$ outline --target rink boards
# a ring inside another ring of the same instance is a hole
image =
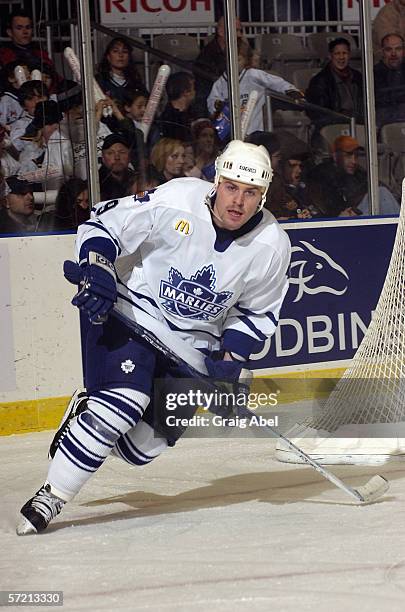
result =
[[[282,225],[289,234],[293,249],[290,286],[281,315],[277,334],[254,358],[250,365],[259,374],[265,376],[285,374],[303,377],[338,376],[353,355],[369,323],[385,278],[396,230],[397,218],[375,218],[361,220],[287,223]],[[0,299],[0,435],[54,428],[73,389],[82,385],[80,341],[77,311],[69,304],[75,289],[64,280],[62,272],[63,260],[72,258],[74,234],[0,237],[0,275],[2,280]]]

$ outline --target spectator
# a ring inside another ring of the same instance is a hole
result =
[[[238,39],[238,46],[239,76],[240,100],[240,104],[242,112],[244,111],[251,91],[255,89],[258,93],[258,97],[247,130],[248,134],[255,131],[264,129],[263,122],[263,108],[265,104],[265,93],[266,89],[271,89],[277,92],[287,94],[297,99],[303,98],[301,92],[297,91],[294,85],[280,77],[252,67],[253,52],[249,44],[242,39]],[[208,110],[210,114],[214,114],[218,106],[217,101],[224,103],[229,97],[228,86],[228,79],[225,71],[223,74],[213,85],[207,101]]]
[[[183,171],[185,176],[203,179],[202,173],[200,169],[195,162],[195,155],[194,148],[192,143],[184,143],[184,158]]]
[[[388,34],[399,34],[405,41],[405,0],[393,0],[380,9],[373,22],[373,43],[374,53],[377,58],[381,58],[381,49],[382,39]]]
[[[311,79],[306,94],[307,101],[330,110],[355,118],[359,122],[363,122],[363,101],[362,74],[349,66],[351,48],[349,41],[343,38],[335,38],[329,44],[329,61],[325,68]],[[319,130],[322,126],[341,122],[337,118],[331,117],[327,113],[323,114],[317,111],[308,111],[309,115]]]
[[[128,89],[139,89],[144,87],[132,57],[132,46],[124,39],[120,37],[114,37],[107,46],[102,58],[96,78],[101,88],[107,97],[124,104],[125,94]]]
[[[192,124],[192,131],[195,155],[195,163],[201,174],[201,178],[213,182],[215,175],[215,162],[220,150],[220,143],[215,128],[209,119],[199,119]]]
[[[223,16],[218,19],[215,37],[208,43],[204,47],[195,61],[193,67],[197,89],[196,94],[196,107],[200,116],[207,116],[207,98],[212,88],[213,82],[221,76],[227,69],[226,53],[225,21]],[[242,27],[239,19],[237,18],[235,23],[237,39],[242,38]],[[198,73],[198,69],[204,70],[208,74],[212,75],[211,79],[202,78]]]
[[[20,180],[17,176],[10,176],[5,181],[5,206],[0,211],[0,234],[7,234],[24,233],[35,232],[37,221],[34,210],[33,185],[24,180]]]
[[[23,139],[27,142],[20,154],[21,174],[26,180],[33,182],[47,183],[42,187],[58,189],[62,180],[73,174],[73,159],[71,142],[60,124],[63,117],[56,102],[51,100],[37,103],[33,120],[27,127]]]
[[[124,115],[123,108],[121,112],[121,105],[111,98],[106,98],[96,103],[96,120],[98,123],[98,134],[104,133],[105,136],[114,133],[123,133],[130,147],[130,161],[133,167],[137,170],[145,157],[144,146],[144,138],[143,133],[140,129],[136,128],[132,120]],[[112,113],[106,117],[103,111],[106,107],[110,107]]]
[[[380,127],[386,123],[396,122],[405,120],[405,64],[403,60],[404,54],[404,40],[400,35],[394,34],[388,34],[381,40],[382,59],[374,68],[375,101],[377,126]]]
[[[32,41],[33,31],[32,19],[28,13],[20,9],[16,9],[9,14],[7,22],[6,32],[10,39],[10,41],[3,44],[0,48],[0,66],[4,67],[12,62],[22,65],[30,65],[30,70],[37,69],[41,70],[45,63],[53,68],[53,63],[45,50],[41,48],[38,44]]]
[[[102,146],[102,163],[99,172],[100,192],[101,200],[108,200],[122,197],[127,194],[129,184],[133,182],[135,173],[130,166],[130,144],[126,136],[120,132],[115,134],[111,134],[106,137]]]
[[[2,79],[3,83],[2,90],[3,92],[0,99],[0,125],[9,125],[21,117],[23,113],[23,109],[20,103],[18,93],[20,87],[14,73],[15,68],[19,65],[16,61],[8,64],[2,71]],[[25,72],[26,79],[30,79],[30,75],[29,70],[27,65],[21,63],[21,66]]]
[[[156,175],[156,171],[150,166],[148,166],[140,173],[135,174],[132,181],[128,186],[128,190],[127,195],[138,195],[151,190],[155,188],[159,185]]]
[[[316,166],[307,178],[308,190],[312,201],[317,207],[323,216],[329,217],[346,216],[355,216],[361,214],[368,214],[368,187],[367,174],[358,162],[358,157],[361,147],[357,140],[349,136],[340,136],[333,143],[333,158]],[[381,214],[398,214],[399,206],[395,199],[386,187],[380,184],[379,189],[379,194]]]
[[[315,215],[317,211],[312,207],[306,184],[303,179],[303,167],[306,156],[301,156],[292,152],[289,156],[281,159],[280,164],[281,175],[286,193],[290,196],[286,203],[289,210],[295,210],[297,217],[307,219]],[[297,205],[291,205],[291,200]]]
[[[56,198],[54,216],[54,230],[76,230],[80,224],[88,220],[90,215],[89,202],[89,196],[87,182],[79,178],[71,178],[61,186]]]
[[[166,85],[166,91],[168,99],[167,105],[159,118],[160,131],[162,136],[166,138],[178,139],[189,143],[192,139],[191,128],[191,124],[196,117],[196,115],[192,108],[192,104],[195,98],[195,87],[194,78],[190,73],[184,72],[177,72],[169,76]]]
[[[287,192],[285,188],[283,179],[280,174],[281,144],[277,135],[271,132],[255,131],[248,136],[247,141],[257,145],[263,145],[267,150],[270,156],[273,173],[273,178],[266,196],[266,201],[264,206],[279,220],[297,219],[297,212],[298,206],[294,199]]]
[[[0,125],[0,177],[2,178],[18,174],[20,170],[20,164],[13,155],[8,152],[8,148],[10,145],[10,141],[8,132],[5,126]],[[5,183],[2,185],[5,186]]]
[[[33,120],[37,103],[46,101],[49,97],[49,93],[45,85],[42,81],[33,80],[24,82],[18,91],[18,97],[23,110],[23,112],[20,118],[11,124],[10,129],[10,137],[11,143],[18,154],[22,151],[26,143],[21,138],[25,133],[27,127]]]
[[[184,143],[180,140],[168,138],[162,138],[159,142],[155,144],[151,152],[151,162],[156,172],[155,177],[159,185],[172,179],[184,176],[184,166],[185,158]]]
[[[148,102],[149,96],[148,92],[144,89],[138,89],[136,90],[128,90],[125,95],[125,101],[124,106],[127,116],[132,122],[136,129],[141,130],[142,122],[146,107]],[[148,152],[160,138],[160,132],[155,122],[154,121],[150,127],[146,144],[147,150]]]

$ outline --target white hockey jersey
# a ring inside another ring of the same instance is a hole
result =
[[[290,244],[287,235],[270,213],[265,209],[249,221],[243,230],[232,232],[218,229],[213,223],[210,211],[205,202],[212,185],[200,179],[186,177],[172,180],[140,196],[130,196],[99,204],[93,209],[91,219],[78,228],[77,253],[79,260],[95,238],[103,238],[109,240],[119,258],[137,252],[125,283],[119,282],[119,298],[117,307],[141,325],[153,332],[177,354],[200,371],[205,372],[203,360],[205,355],[222,347],[245,358],[260,349],[265,339],[273,334],[278,320],[280,308],[288,287],[286,273],[290,256]]]
[[[251,68],[242,70],[239,76],[240,98],[240,105],[242,113],[246,105],[251,91],[256,90],[258,93],[258,98],[249,123],[247,133],[249,134],[257,130],[263,131],[264,127],[263,120],[263,108],[265,104],[265,89],[271,89],[280,93],[284,93],[289,90],[296,90],[295,86],[282,78],[259,69]],[[224,73],[213,85],[207,100],[207,104],[208,110],[211,114],[215,112],[215,100],[226,101],[229,97],[227,75]]]

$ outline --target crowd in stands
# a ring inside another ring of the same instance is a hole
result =
[[[238,19],[236,23],[242,116],[251,90],[257,90],[258,99],[247,130],[247,140],[265,146],[271,156],[274,178],[265,205],[279,220],[348,217],[368,214],[367,176],[364,167],[364,150],[360,142],[348,133],[339,135],[325,147],[322,127],[340,122],[329,111],[355,118],[359,125],[364,121],[362,74],[350,65],[352,49],[349,40],[338,36],[329,43],[329,56],[303,91],[283,76],[260,68],[260,58],[246,39]],[[132,48],[125,37],[118,36],[108,42],[94,76],[106,96],[95,105],[100,200],[109,200],[151,189],[176,177],[190,176],[213,182],[215,171],[215,159],[230,137],[224,20],[220,17],[215,36],[203,48],[189,71],[172,72],[167,81],[164,100],[145,139],[142,121],[150,95],[133,60]],[[28,14],[16,9],[10,16],[6,31],[10,41],[0,46],[0,234],[73,230],[90,216],[81,84],[59,75],[47,53],[33,39],[32,20]],[[374,70],[377,126],[405,119],[405,91],[404,34],[397,30],[383,33]],[[317,106],[305,110],[312,122],[310,137],[305,141],[284,128],[265,132],[263,118],[265,93],[268,89],[287,95],[286,101],[275,107],[287,110],[307,101]],[[398,195],[380,183],[381,214],[394,214],[399,212]],[[390,3],[402,13],[405,9],[405,0]]]

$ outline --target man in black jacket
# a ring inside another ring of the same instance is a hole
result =
[[[405,63],[403,62],[404,52],[404,40],[400,34],[388,34],[381,40],[381,45],[382,59],[374,68],[375,100],[377,125],[380,127],[386,123],[405,121]]]
[[[330,110],[347,115],[348,117],[355,117],[356,121],[363,122],[363,101],[362,74],[349,66],[350,54],[350,44],[345,38],[336,38],[329,43],[329,61],[325,68],[313,77],[310,82],[306,94],[307,101]],[[339,123],[339,120],[327,113],[309,112],[311,118],[319,129],[325,125]]]
[[[129,185],[135,177],[135,173],[130,167],[130,145],[125,135],[118,133],[112,133],[105,138],[102,148],[102,163],[99,169],[100,195],[101,200],[110,200],[123,197],[128,194]]]

